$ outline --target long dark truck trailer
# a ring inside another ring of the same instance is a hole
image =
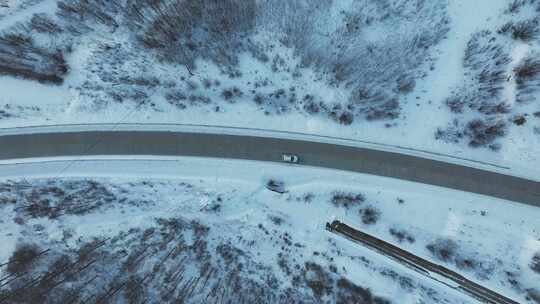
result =
[[[337,220],[326,224],[326,229],[331,232],[345,237],[355,242],[359,243],[408,267],[428,277],[449,287],[460,291],[476,299],[485,303],[502,304],[519,304],[517,302],[469,280],[456,272],[417,256],[394,245],[353,228]]]

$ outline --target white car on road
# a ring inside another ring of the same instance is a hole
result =
[[[291,163],[298,163],[299,161],[299,157],[297,155],[291,154],[282,154],[282,159],[284,162]]]

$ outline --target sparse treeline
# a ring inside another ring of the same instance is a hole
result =
[[[501,148],[500,138],[504,137],[508,132],[511,123],[522,127],[527,121],[527,116],[533,116],[535,110],[531,113],[526,113],[531,110],[524,107],[536,101],[535,95],[540,91],[540,62],[536,51],[529,51],[517,64],[513,63],[512,52],[515,46],[538,42],[540,30],[540,18],[535,16],[524,19],[518,15],[520,10],[525,9],[532,11],[540,11],[540,1],[529,1],[515,0],[510,3],[504,16],[513,19],[494,30],[483,30],[476,33],[469,39],[464,55],[463,62],[465,80],[462,87],[456,90],[446,101],[447,106],[457,116],[455,120],[445,128],[440,128],[436,133],[436,138],[451,142],[458,142],[465,138],[471,147],[488,147],[493,150],[497,150]],[[510,88],[515,84],[515,92]]]
[[[98,239],[82,244],[77,250],[61,250],[61,247],[44,250],[33,244],[20,244],[11,257],[0,281],[0,303],[170,303],[302,303],[318,301],[349,303],[360,301],[364,303],[390,303],[384,299],[373,295],[370,290],[356,285],[344,277],[340,277],[335,271],[310,261],[295,268],[286,282],[278,280],[271,267],[254,261],[251,252],[246,252],[227,241],[211,242],[209,234],[210,228],[195,221],[187,222],[176,219],[159,219],[157,227],[144,230],[134,229],[110,239]]]
[[[130,43],[121,45],[123,57],[115,57],[116,46],[103,44],[103,57],[95,58],[95,65],[87,68],[99,74],[99,83],[86,82],[80,89],[98,102],[104,95],[113,101],[134,100],[144,104],[157,89],[137,86],[124,81],[112,70],[102,70],[100,61],[115,58],[143,70],[144,63],[138,63],[148,51],[164,63],[184,65],[191,75],[198,73],[197,60],[210,61],[217,65],[226,79],[238,79],[242,77],[239,60],[241,54],[249,54],[253,59],[272,66],[272,70],[288,73],[291,79],[299,79],[303,68],[312,68],[333,87],[350,92],[338,100],[324,100],[320,96],[292,91],[293,86],[275,89],[273,94],[256,91],[244,92],[242,101],[249,101],[269,115],[297,111],[309,115],[325,116],[341,124],[350,125],[357,119],[390,120],[399,117],[402,99],[413,90],[418,79],[425,76],[431,61],[430,50],[444,38],[449,29],[445,1],[357,1],[350,5],[326,0],[309,1],[169,0],[121,0],[105,1],[61,0],[54,16],[37,15],[28,25],[30,37],[33,33],[58,37],[60,53],[54,51],[55,56],[65,55],[84,36],[93,33],[101,37],[128,34]],[[191,94],[184,89],[185,100],[167,100],[181,109],[193,105],[213,106],[216,111],[227,106],[205,94]],[[60,83],[68,69],[65,63],[47,71],[55,77],[53,82]],[[292,49],[299,63],[291,63],[278,54],[273,54],[276,48]],[[386,35],[374,40],[371,33],[380,27],[387,28]],[[167,80],[158,86],[167,90],[171,87]],[[38,71],[37,67],[30,66],[30,71]],[[19,72],[18,76],[30,77]],[[167,94],[171,96],[183,96],[178,94]],[[5,71],[15,75],[10,69]]]

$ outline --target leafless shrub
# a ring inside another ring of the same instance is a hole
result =
[[[287,275],[290,276],[292,272],[291,268],[289,265],[285,255],[281,252],[279,253],[278,254],[278,265],[283,272]]]
[[[496,263],[484,262],[476,258],[471,253],[464,253],[459,246],[458,243],[451,239],[447,238],[439,238],[429,243],[426,247],[427,249],[436,259],[453,264],[458,268],[465,271],[473,271],[479,278],[488,279],[496,267]]]
[[[136,304],[143,303],[144,297],[145,292],[144,291],[145,286],[142,283],[142,279],[138,277],[134,276],[133,276],[128,279],[126,286],[123,290],[123,294],[128,304]]]
[[[241,257],[246,254],[241,250],[235,247],[234,247],[230,244],[219,244],[216,248],[216,253],[222,258],[225,263],[226,266],[231,266],[232,263],[237,264],[239,261],[240,257]]]
[[[518,13],[521,7],[522,7],[526,4],[527,0],[513,0],[508,6],[508,7],[506,10],[507,13],[512,13],[510,14]]]
[[[462,113],[466,104],[466,102],[462,96],[459,96],[455,95],[446,99],[446,104],[450,109],[452,112],[457,113]]]
[[[223,90],[221,94],[222,98],[226,101],[232,103],[234,103],[236,99],[242,97],[243,93],[238,87],[231,87],[233,88],[228,88]]]
[[[401,229],[391,228],[389,230],[389,233],[401,243],[402,242],[406,240],[407,241],[410,243],[414,243],[415,241],[415,237],[406,231]]]
[[[367,225],[371,225],[376,223],[379,220],[381,213],[379,210],[373,207],[367,207],[359,210],[359,213],[361,217],[362,222]]]
[[[475,269],[480,266],[478,261],[474,259],[466,257],[458,257],[455,259],[455,263],[456,265],[459,269],[468,270]]]
[[[356,285],[347,279],[345,278],[340,278],[337,282],[337,303],[345,303],[349,304],[358,303],[364,303],[369,304],[376,303],[378,304],[389,303],[389,301],[379,297],[374,296],[370,290]]]
[[[293,107],[297,107],[302,103],[297,100],[295,92],[293,91],[287,91],[284,89],[277,89],[269,94],[255,93],[253,100],[260,110],[262,110],[267,114],[281,114],[289,112]]]
[[[478,119],[474,119],[467,124],[464,133],[469,139],[469,145],[472,147],[482,147],[494,144],[495,140],[506,135],[506,124],[503,120],[493,119],[486,120]]]
[[[7,267],[7,271],[12,274],[16,274],[24,272],[31,270],[34,263],[40,255],[41,249],[37,245],[33,244],[22,244],[17,246],[17,247],[10,258]]]
[[[526,119],[524,115],[516,115],[512,120],[512,122],[516,125],[521,126],[525,124],[527,120]]]
[[[531,96],[532,94],[540,89],[540,60],[535,56],[530,56],[524,60],[514,69],[515,79],[517,84],[518,96],[516,97],[517,101],[522,102],[534,99],[534,96]]]
[[[527,289],[527,295],[526,299],[529,300],[533,301],[535,303],[540,304],[540,291],[535,289],[530,288],[532,289]]]
[[[537,273],[540,274],[540,252],[538,252],[532,257],[531,262],[529,265],[532,270]]]
[[[505,102],[504,101],[502,102],[497,103],[489,102],[482,102],[482,104],[478,107],[478,111],[481,113],[488,115],[501,114],[505,114],[510,112],[511,110],[511,106]]]
[[[282,218],[278,216],[269,216],[269,218],[275,225],[279,226],[284,222],[283,218]]]
[[[64,0],[57,3],[57,15],[68,23],[67,26],[72,32],[78,34],[90,31],[95,27],[95,24],[103,25],[109,28],[114,29],[120,25],[118,19],[120,14],[125,8],[122,0],[97,0],[93,1],[77,0]]]
[[[150,88],[154,88],[160,85],[162,83],[161,82],[157,77],[153,76],[137,76],[123,75],[118,78],[119,82],[123,84],[134,86],[146,87]]]
[[[105,205],[112,203],[116,198],[105,186],[95,181],[90,180],[80,181],[66,182],[68,188],[71,187],[77,190],[67,193],[58,187],[51,181],[52,185],[25,190],[23,194],[24,199],[21,203],[20,211],[26,215],[33,217],[43,217],[56,218],[65,214],[78,215],[82,215],[93,211]]]
[[[14,115],[10,113],[5,110],[0,110],[0,119],[4,119],[9,118],[14,116]]]
[[[63,29],[51,18],[48,15],[44,14],[34,14],[31,19],[29,27],[39,33],[56,34],[62,33]]]
[[[516,40],[520,40],[526,42],[533,40],[537,38],[540,31],[538,20],[535,19],[531,20],[523,21],[513,24],[511,27],[511,37]]]
[[[391,278],[399,284],[402,289],[409,291],[414,291],[415,289],[415,284],[413,280],[409,277],[406,277],[397,273],[396,271],[389,269],[383,269],[380,273],[384,276],[390,277]]]
[[[187,107],[187,100],[188,98],[182,90],[175,90],[167,93],[166,92],[165,98],[169,104],[170,104],[180,109],[186,109]]]
[[[303,109],[309,114],[316,114],[320,112],[321,110],[321,106],[313,101],[309,101],[305,103],[304,102]]]
[[[405,94],[409,93],[413,91],[416,85],[416,82],[414,78],[410,75],[402,75],[397,80],[397,89],[400,93]]]
[[[377,120],[394,119],[399,116],[400,107],[398,99],[391,97],[384,92],[378,91],[368,90],[364,88],[357,88],[353,93],[351,103],[353,106],[358,107],[359,111],[369,120]]]
[[[433,242],[429,243],[426,247],[435,257],[443,261],[447,262],[451,261],[455,258],[458,253],[458,246],[456,242],[450,239],[438,239]]]
[[[332,112],[330,114],[331,118],[343,125],[351,125],[354,121],[354,115],[352,112],[345,110],[340,113]]]
[[[352,206],[360,205],[361,203],[365,201],[365,198],[363,194],[358,193],[358,194],[337,191],[332,193],[332,196],[331,201],[334,206],[339,207],[343,207],[347,209]]]
[[[311,262],[306,262],[304,266],[304,270],[303,277],[307,285],[312,291],[315,296],[320,299],[323,296],[332,293],[334,284],[333,280],[329,274],[319,265],[315,263]]]
[[[305,193],[302,197],[301,199],[306,203],[311,203],[313,200],[315,196],[313,193]]]
[[[438,128],[435,133],[435,139],[450,143],[458,143],[464,138],[464,134],[463,127],[459,121],[458,119],[454,119],[445,129],[442,128]]]

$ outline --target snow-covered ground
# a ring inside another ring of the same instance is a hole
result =
[[[122,0],[0,0],[0,128],[66,124],[154,124],[211,125],[219,133],[219,126],[274,130],[353,139],[359,143],[391,149],[405,148],[428,157],[425,151],[494,164],[513,174],[540,180],[540,16],[540,0],[524,0],[255,1],[159,0],[128,1]],[[520,302],[540,303],[540,209],[468,193],[361,174],[242,161],[178,158],[95,160],[85,158],[72,163],[62,159],[0,164],[0,302],[36,303],[102,302],[112,297],[118,302],[167,301],[254,303],[334,302],[399,303],[471,303],[471,299],[358,245],[323,230],[326,222],[337,219],[456,271],[481,284]],[[284,183],[285,194],[269,191],[265,185],[271,180]]]
[[[520,90],[515,75],[518,65],[538,51],[538,29],[533,29],[533,38],[526,41],[510,38],[508,33],[498,33],[506,23],[538,18],[536,1],[525,1],[510,13],[510,0],[392,1],[384,9],[376,6],[377,1],[364,1],[365,9],[358,9],[351,1],[340,1],[310,29],[304,29],[306,41],[292,46],[272,36],[272,21],[251,37],[262,49],[263,55],[254,51],[237,51],[237,61],[229,74],[213,59],[194,57],[194,61],[183,64],[161,60],[155,51],[143,51],[134,44],[132,34],[124,26],[112,27],[97,22],[89,15],[77,22],[57,15],[56,0],[47,0],[12,11],[0,20],[0,29],[9,34],[35,14],[44,14],[61,28],[58,33],[37,32],[32,27],[23,32],[31,34],[37,44],[48,49],[62,49],[69,70],[61,85],[45,84],[6,75],[0,77],[0,127],[76,123],[164,123],[203,124],[271,129],[341,137],[407,147],[489,162],[510,168],[515,174],[540,179],[540,106],[536,100],[538,81],[534,76],[531,84]],[[452,112],[446,102],[457,94],[465,104],[472,100],[484,101],[476,97],[502,87],[487,103],[503,103],[511,109],[504,113],[484,114],[474,105],[460,113]],[[497,79],[509,77],[510,81],[482,83],[476,75],[483,69],[489,72],[497,61],[485,50],[500,46],[508,60]],[[490,31],[496,44],[480,45],[481,53],[468,65],[464,59],[475,37],[483,31]],[[349,54],[357,52],[355,36],[381,53],[372,55],[373,59],[349,58]],[[399,109],[384,108],[373,94],[380,94],[399,103]],[[373,109],[360,102],[355,104],[355,98],[367,98],[384,119],[367,119]],[[404,87],[395,92],[393,78],[386,73],[401,74],[406,68]],[[326,62],[335,63],[347,76],[334,75],[323,67]],[[302,24],[304,8],[299,4],[296,15],[282,21]],[[419,39],[426,39],[425,49],[414,54],[409,49]],[[357,87],[362,85],[379,91],[360,94]],[[302,61],[320,61],[318,69]],[[524,91],[528,102],[515,102]],[[262,14],[259,21],[280,19]],[[332,50],[334,43],[346,45],[344,49]],[[346,40],[327,41],[326,37],[342,37]],[[78,28],[80,34],[75,36],[69,26]],[[325,58],[324,49],[337,54]],[[118,24],[125,22],[111,13]],[[469,125],[474,119],[481,119],[480,123]],[[392,53],[395,48],[402,50],[399,54]],[[359,12],[348,16],[344,11]],[[254,57],[267,56],[267,61]],[[502,128],[489,128],[496,123]],[[369,10],[373,20],[365,16]],[[383,18],[385,10],[392,13]],[[356,109],[347,110],[352,103]]]
[[[133,287],[144,297],[164,296],[175,286],[169,297],[185,297],[195,302],[207,296],[215,301],[222,297],[234,301],[277,302],[316,301],[319,296],[326,301],[351,303],[363,298],[368,303],[429,303],[472,303],[471,299],[354,243],[325,231],[325,222],[338,219],[427,259],[448,267],[483,285],[523,303],[536,303],[540,276],[534,256],[540,254],[540,210],[529,206],[472,194],[385,178],[330,170],[254,162],[196,158],[126,159],[84,159],[73,162],[51,159],[36,163],[3,164],[0,171],[0,232],[0,261],[8,262],[15,249],[51,250],[28,265],[15,265],[30,272],[1,289],[14,290],[47,269],[65,253],[71,262],[90,263],[93,259],[78,261],[83,245],[94,240],[106,242],[94,254],[99,259],[72,278],[63,273],[25,292],[27,296],[49,294],[52,304],[95,276],[100,278],[89,288],[82,288],[81,297],[100,296],[117,287],[122,288],[112,297],[118,301],[131,295]],[[270,179],[284,183],[285,193],[280,195],[265,188]],[[183,274],[174,284],[173,274],[181,269]],[[2,268],[4,276],[18,267]],[[224,295],[211,293],[214,288],[225,290]]]

